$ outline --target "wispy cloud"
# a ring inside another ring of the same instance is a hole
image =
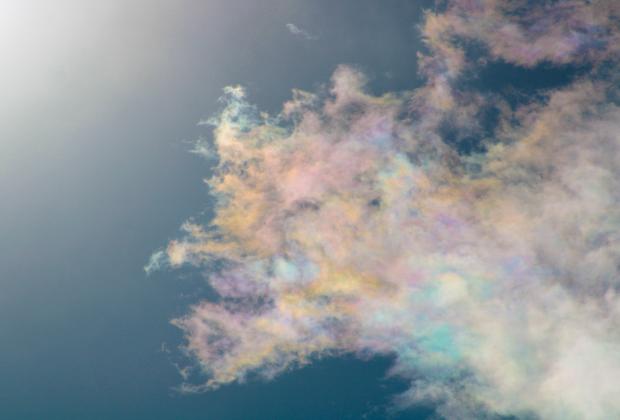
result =
[[[209,274],[209,281],[221,299],[197,303],[187,315],[173,322],[186,332],[188,351],[195,356],[208,376],[207,382],[192,389],[210,389],[257,374],[270,378],[287,369],[311,362],[314,357],[347,353],[394,355],[392,373],[410,381],[410,389],[397,400],[404,405],[433,401],[445,418],[473,419],[493,415],[535,416],[546,419],[584,418],[603,419],[620,417],[620,179],[620,109],[616,104],[617,84],[598,75],[599,63],[617,69],[618,2],[555,2],[517,11],[512,1],[454,1],[440,14],[428,13],[422,31],[429,51],[418,58],[428,83],[415,91],[373,96],[366,91],[364,74],[348,66],[335,71],[328,98],[297,91],[277,118],[266,117],[246,102],[242,90],[227,91],[228,106],[215,121],[215,150],[219,164],[208,184],[219,203],[210,225],[184,224],[185,237],[171,242],[164,254],[156,254],[149,266],[220,263],[221,269]],[[545,63],[586,63],[594,69],[563,88],[545,92],[511,108],[500,99],[459,83],[466,69],[473,72],[483,60],[468,60],[462,39],[480,42],[489,60],[499,59],[524,67]],[[480,136],[481,109],[496,106],[499,118],[493,137],[478,154],[464,154],[444,142],[440,129],[448,123],[460,132]]]
[[[290,33],[296,36],[301,37],[307,40],[317,40],[320,38],[316,35],[312,34],[305,30],[292,23],[288,23],[287,22],[286,27]]]

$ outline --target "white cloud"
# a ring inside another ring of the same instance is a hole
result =
[[[291,34],[301,37],[307,40],[317,40],[320,38],[316,35],[312,34],[296,25],[292,23],[288,23],[287,22],[286,27]]]

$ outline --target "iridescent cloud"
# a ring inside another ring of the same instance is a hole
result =
[[[257,374],[270,378],[289,368],[303,365],[318,357],[350,353],[394,356],[392,373],[412,382],[410,389],[396,400],[403,405],[433,401],[444,418],[479,418],[487,414],[532,415],[548,419],[607,419],[620,416],[620,111],[614,102],[617,82],[599,76],[600,66],[616,67],[620,8],[616,2],[549,2],[531,7],[531,2],[466,0],[450,2],[441,13],[428,13],[421,29],[429,50],[418,58],[428,84],[414,91],[373,96],[365,91],[365,76],[349,66],[336,69],[327,98],[298,90],[276,118],[260,113],[245,101],[243,89],[234,86],[226,90],[227,107],[213,123],[218,170],[207,183],[218,204],[210,225],[184,224],[185,235],[153,258],[149,267],[218,264],[208,278],[219,299],[201,302],[174,323],[186,332],[187,347],[209,378],[195,389],[213,388]],[[566,87],[549,92],[512,109],[483,93],[458,88],[463,72],[485,64],[468,62],[463,40],[481,43],[489,60],[502,59],[516,65],[587,63],[592,69]],[[478,131],[483,106],[499,106],[501,113],[492,139],[480,153],[463,154],[443,141],[438,128],[447,121],[459,130]]]

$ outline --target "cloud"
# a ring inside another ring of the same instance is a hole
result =
[[[460,50],[452,41],[456,35],[470,41],[481,42],[488,51],[492,58],[498,58],[525,66],[532,66],[543,61],[559,64],[599,61],[605,58],[617,55],[619,46],[618,17],[620,13],[620,4],[613,0],[600,0],[589,3],[581,0],[568,0],[556,2],[542,2],[534,4],[519,0],[515,1],[497,0],[453,0],[448,2],[446,10],[438,14],[428,12],[422,30],[424,36],[428,44],[446,58]],[[453,69],[459,65],[454,59],[449,68]]]
[[[217,170],[208,183],[217,205],[210,225],[184,224],[185,235],[153,258],[149,267],[218,264],[221,268],[207,276],[219,299],[197,303],[185,316],[174,321],[186,334],[187,350],[198,362],[209,379],[193,389],[209,389],[256,375],[271,378],[287,369],[310,363],[314,358],[348,353],[394,356],[391,373],[410,381],[411,387],[395,401],[403,406],[433,401],[444,418],[482,418],[489,415],[533,416],[546,419],[606,419],[620,416],[620,151],[620,110],[613,99],[617,94],[615,83],[598,75],[601,62],[616,69],[617,7],[614,2],[556,2],[518,10],[514,1],[452,1],[441,14],[427,14],[422,30],[429,50],[419,58],[426,85],[414,91],[373,95],[366,91],[364,74],[344,65],[335,71],[327,97],[296,91],[279,116],[268,117],[246,102],[242,88],[228,89],[225,99],[228,105],[214,123]],[[541,93],[512,108],[500,100],[458,82],[482,60],[469,61],[464,38],[481,43],[488,58],[527,67],[540,62],[588,64],[593,69],[565,87]],[[448,123],[458,131],[481,136],[481,110],[488,106],[498,108],[500,117],[491,139],[479,153],[465,154],[444,142],[440,128]]]
[[[291,34],[301,37],[307,40],[317,40],[320,38],[316,35],[312,34],[292,23],[287,23],[285,26]]]

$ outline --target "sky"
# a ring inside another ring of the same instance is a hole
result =
[[[262,0],[147,1],[7,0],[0,3],[0,219],[0,417],[20,419],[376,419],[477,418],[606,419],[620,416],[620,338],[618,172],[620,157],[617,79],[620,9],[614,1],[392,0]]]

